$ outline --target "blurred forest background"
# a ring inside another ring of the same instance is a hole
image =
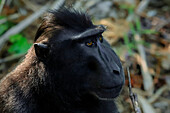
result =
[[[132,88],[133,92],[137,93],[139,102],[143,113],[170,113],[170,0],[0,0],[0,79],[16,67],[22,60],[27,51],[33,43],[34,37],[37,30],[42,20],[44,13],[49,9],[59,8],[65,6],[72,7],[85,11],[90,15],[91,15],[92,19],[95,24],[102,24],[107,26],[107,30],[104,34],[105,39],[110,43],[115,51],[119,56],[122,61],[124,68],[128,67],[130,68]],[[117,104],[120,112],[123,113],[134,113],[131,101],[129,97],[127,73],[125,69],[126,78],[126,84],[117,100]]]

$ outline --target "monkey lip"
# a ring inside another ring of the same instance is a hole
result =
[[[114,86],[100,86],[100,90],[107,91],[116,90],[122,87],[120,86],[122,85],[118,85]]]
[[[114,89],[120,86],[118,85],[116,86],[100,86],[101,89],[109,90]]]
[[[117,86],[107,87],[103,87],[103,86],[98,89],[99,90],[95,92],[98,97],[98,98],[102,100],[102,99],[106,99],[107,100],[116,98],[119,94],[121,90],[122,86],[123,85],[115,85]]]

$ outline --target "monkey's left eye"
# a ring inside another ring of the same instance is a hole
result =
[[[90,47],[94,44],[91,40],[90,42],[87,42],[86,45]]]
[[[102,44],[103,40],[103,37],[101,36],[100,35],[99,40]]]

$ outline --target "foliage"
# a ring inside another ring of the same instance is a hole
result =
[[[15,24],[12,23],[7,21],[7,22],[4,23],[0,25],[0,36],[12,26]],[[4,16],[0,16],[0,19],[6,18]]]
[[[134,36],[137,34],[144,35],[142,34],[152,35],[150,34],[154,34],[158,33],[154,30],[150,29],[142,29],[141,24],[141,22],[139,18],[136,18],[135,22],[134,23],[130,23],[130,30],[132,34],[131,40],[130,42],[129,38],[127,34],[124,35],[124,39],[126,46],[127,44],[129,54],[132,55],[133,51],[132,50],[137,48],[136,44],[138,43],[148,46],[149,44],[148,43],[144,41],[138,42],[135,41]]]
[[[122,9],[124,9],[128,11],[128,14],[133,14],[134,12],[135,6],[133,5],[122,4],[121,3],[119,7]]]
[[[154,30],[150,29],[144,29],[142,28],[140,18],[136,17],[134,18],[136,18],[133,23],[132,21],[130,24],[130,32],[132,36],[133,37],[129,37],[128,34],[125,34],[124,37],[124,41],[128,49],[129,54],[132,55],[133,51],[133,50],[137,48],[136,43],[140,43],[144,45],[147,45],[148,47],[148,43],[144,42],[146,41],[136,42],[134,38],[134,37],[136,34],[140,34],[141,35],[146,34],[148,35],[158,33]],[[124,4],[119,4],[119,7],[122,9],[127,11],[128,13],[128,15],[134,15],[135,11],[135,7],[134,5]]]
[[[28,43],[28,41],[23,35],[19,34],[15,34],[15,35],[10,36],[10,40],[9,41],[13,44],[9,47],[8,51],[9,53],[14,54],[26,53],[28,49],[29,49],[32,44]]]

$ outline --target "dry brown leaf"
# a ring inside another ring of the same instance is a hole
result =
[[[111,44],[113,44],[118,41],[118,39],[123,37],[125,33],[127,33],[129,30],[129,23],[126,21],[122,19],[121,21],[121,19],[117,20],[115,20],[112,18],[106,18],[108,19],[103,19],[98,22],[95,23],[100,24],[107,26],[107,28],[106,32],[103,33],[105,34],[103,34],[108,42]]]

